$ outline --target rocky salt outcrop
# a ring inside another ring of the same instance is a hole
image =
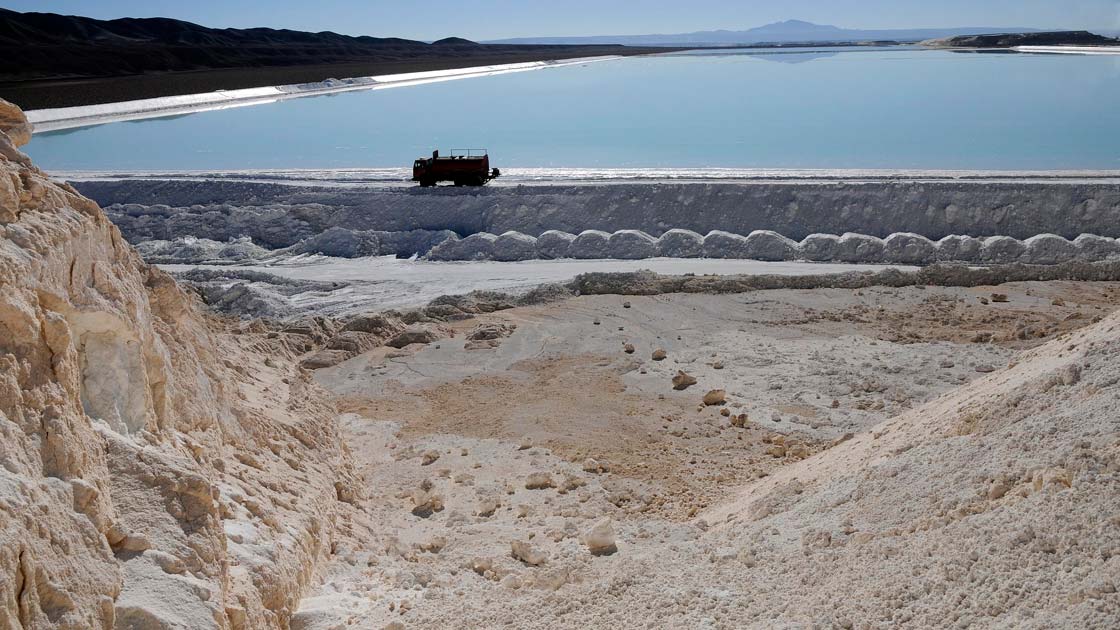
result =
[[[4,133],[8,139],[8,146],[3,150],[10,151],[29,143],[32,135],[32,125],[26,118],[21,110],[13,104],[0,100],[0,133]]]
[[[327,310],[323,305],[308,297],[343,290],[350,285],[345,282],[326,282],[286,278],[261,272],[230,268],[197,268],[173,274],[180,284],[198,294],[209,310],[245,319],[267,318],[278,319],[288,319],[308,310],[322,312]]]
[[[37,170],[16,146],[28,138],[20,110],[0,100],[0,628],[285,628],[303,592],[315,579],[358,492],[331,409],[307,374],[293,367],[294,356],[249,330],[229,329],[201,314],[194,300],[167,275],[144,263],[95,204]]]
[[[447,332],[438,326],[425,324],[412,324],[399,333],[388,340],[384,344],[390,347],[399,349],[415,344],[425,345],[433,342],[447,335]]]
[[[226,263],[235,262],[240,263],[263,259],[269,255],[268,251],[256,245],[248,238],[236,239],[225,243],[211,240],[188,237],[167,241],[159,240],[147,241],[139,244],[135,247],[146,262],[158,264],[193,264]]]

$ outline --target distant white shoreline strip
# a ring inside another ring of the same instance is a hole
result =
[[[545,168],[503,167],[501,178],[491,183],[491,187],[531,185],[637,183],[653,182],[836,183],[944,182],[948,181],[996,183],[1052,183],[1059,184],[1120,183],[1120,170],[1025,170],[849,169],[675,168],[579,168],[563,167]],[[305,185],[327,187],[413,187],[409,168],[332,168],[326,169],[291,169],[191,170],[127,170],[111,171],[77,170],[51,170],[52,177],[61,181],[211,181]]]
[[[277,102],[283,100],[353,91],[386,89],[462,79],[577,65],[620,59],[622,56],[599,56],[571,59],[530,62],[342,79],[328,79],[322,82],[227,90],[196,94],[162,97],[85,106],[33,110],[25,112],[36,133],[63,130],[114,122],[140,120]]]
[[[1100,46],[1015,46],[1013,50],[1024,53],[1065,54],[1096,55],[1120,55],[1120,46],[1112,46],[1112,47]]]

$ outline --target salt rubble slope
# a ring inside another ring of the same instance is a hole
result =
[[[845,623],[857,620],[883,624],[910,622],[917,627],[943,627],[948,623],[1027,627],[1115,627],[1120,621],[1120,492],[1120,416],[1116,412],[1120,389],[1120,313],[1019,356],[1009,367],[889,421],[872,430],[746,487],[736,499],[711,509],[701,517],[713,525],[712,537],[740,546],[756,565],[783,568],[754,595],[763,600],[774,599],[782,618],[795,619],[810,613]]]
[[[267,362],[253,340],[222,331],[168,275],[144,263],[96,205],[67,186],[53,183],[16,148],[28,138],[25,122],[17,107],[0,102],[0,628],[282,628],[328,553],[352,494],[353,477],[329,407],[308,378],[280,353]]]

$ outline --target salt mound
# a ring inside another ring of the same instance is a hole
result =
[[[500,261],[523,261],[537,258],[537,239],[521,233],[512,231],[501,234],[493,243],[493,259]]]
[[[476,233],[462,239],[449,238],[433,248],[428,254],[428,258],[435,261],[457,261],[488,260],[492,259],[494,252],[494,244],[498,237],[488,233]]]
[[[791,260],[797,257],[799,247],[798,243],[773,231],[767,230],[755,230],[746,237],[747,258],[766,261],[780,261]]]
[[[749,258],[750,247],[746,237],[719,230],[714,230],[705,235],[702,253],[704,258],[743,259]]]
[[[357,231],[339,227],[332,227],[320,233],[301,241],[289,249],[289,253],[304,254],[318,254],[335,257],[354,258],[379,255],[381,250],[381,242],[376,232],[370,231]]]
[[[925,237],[914,233],[895,233],[888,236],[884,241],[884,250],[885,262],[894,263],[924,265],[936,261],[938,252],[935,244]]]
[[[839,245],[840,236],[828,234],[812,234],[803,239],[800,245],[801,254],[807,260],[817,262],[826,262],[834,259]]]
[[[1023,242],[1026,250],[1023,256],[1023,261],[1030,264],[1043,264],[1048,265],[1059,264],[1077,258],[1078,250],[1075,244],[1060,236],[1051,234],[1042,234],[1030,238]]]
[[[537,239],[537,248],[541,258],[548,259],[553,259],[566,258],[570,256],[570,249],[572,244],[576,237],[572,234],[555,230],[548,230],[539,235]]]
[[[146,262],[160,264],[194,264],[244,262],[261,259],[268,255],[268,251],[255,245],[249,238],[235,239],[227,243],[189,237],[169,241],[157,240],[140,243],[136,248]]]
[[[657,240],[648,234],[637,230],[621,230],[611,234],[608,245],[610,258],[628,260],[635,260],[655,257],[657,253]]]
[[[610,257],[610,250],[609,246],[610,234],[599,230],[585,230],[576,237],[569,248],[569,256],[578,259],[602,259]]]
[[[1078,251],[1079,256],[1084,259],[1090,261],[1100,261],[1115,256],[1120,255],[1120,243],[1116,239],[1088,234],[1082,234],[1074,240],[1074,244]]]
[[[836,250],[835,259],[842,262],[860,263],[869,262],[880,262],[883,258],[886,246],[882,239],[861,234],[847,233],[839,238]]]
[[[613,554],[617,552],[616,537],[611,519],[609,518],[603,518],[593,524],[591,528],[584,534],[584,541],[591,554],[596,556]]]
[[[979,260],[983,241],[975,237],[959,235],[949,235],[940,240],[937,245],[937,260],[944,262],[974,262]]]
[[[657,245],[658,255],[663,257],[692,258],[702,256],[704,237],[694,231],[682,229],[671,229],[660,236]]]
[[[983,262],[1001,264],[1016,262],[1022,257],[1026,250],[1026,246],[1019,240],[1004,236],[994,236],[983,239],[980,258]]]

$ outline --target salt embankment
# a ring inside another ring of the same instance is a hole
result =
[[[340,188],[217,179],[193,180],[101,180],[77,182],[77,187],[103,204],[124,235],[153,261],[192,263],[255,260],[276,256],[312,254],[346,257],[386,255],[427,257],[433,260],[636,259],[681,257],[923,265],[936,262],[1057,264],[1069,260],[1100,260],[1120,252],[1120,183],[1112,179],[995,181],[924,180],[659,183],[549,184],[465,190],[450,188],[431,190],[369,186]]]
[[[282,239],[269,247],[284,247],[331,227],[375,231],[450,230],[462,236],[483,232],[499,235],[512,230],[536,237],[551,229],[576,234],[586,230],[639,230],[657,237],[674,228],[706,234],[716,229],[746,236],[756,230],[770,230],[799,241],[814,233],[841,235],[850,232],[885,238],[893,233],[914,232],[934,241],[957,233],[976,237],[1005,236],[1022,240],[1041,234],[1056,234],[1072,240],[1083,233],[1120,238],[1120,178],[1046,179],[1037,178],[976,180],[953,178],[900,180],[892,177],[869,179],[861,176],[858,180],[661,182],[655,181],[596,184],[554,182],[519,186],[494,186],[478,189],[392,187],[377,185],[336,188],[268,182],[231,181],[220,177],[185,180],[133,178],[74,182],[76,188],[104,206],[131,242],[192,236],[222,241],[247,235],[264,244],[252,231],[271,231]]]

